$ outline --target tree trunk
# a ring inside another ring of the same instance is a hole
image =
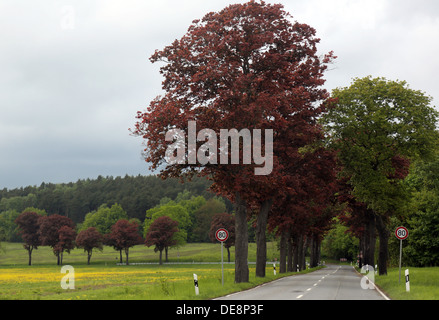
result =
[[[315,240],[314,235],[311,235],[310,240],[309,238],[310,246],[310,259],[309,266],[311,269],[315,263]]]
[[[31,264],[31,260],[33,247],[30,247],[28,250],[28,256],[29,258],[28,263],[29,267]]]
[[[375,215],[372,210],[368,209],[368,222],[366,225],[366,229],[365,240],[364,247],[365,245],[363,256],[363,264],[366,264],[374,266],[375,257],[376,235],[376,230]]]
[[[387,275],[388,248],[389,232],[383,219],[382,216],[378,215],[376,217],[376,225],[379,237],[379,250],[378,263],[379,275]]]
[[[304,260],[304,250],[303,235],[300,234],[298,237],[297,247],[298,261],[299,271],[303,270]]]
[[[227,247],[228,261],[230,264],[230,256],[231,258],[230,253],[230,247]]]
[[[236,193],[235,206],[235,283],[249,282],[248,255],[248,242],[247,219],[247,209],[246,202],[240,197],[239,193]]]
[[[294,270],[293,267],[293,245],[291,236],[289,232],[288,231],[287,246],[288,257],[287,262],[287,272],[291,272]]]
[[[123,262],[122,253],[122,249],[119,250],[120,256],[120,264],[124,263]]]
[[[90,251],[87,251],[87,265],[91,264],[90,263],[91,256],[92,254],[92,250],[88,250]]]
[[[279,273],[285,273],[286,271],[286,267],[287,247],[287,234],[286,232],[282,232],[281,234],[280,241],[280,257],[279,261],[280,261]]]
[[[320,263],[321,261],[321,242],[322,244],[321,240],[318,241],[317,250],[317,262]]]
[[[307,236],[303,236],[303,246],[302,253],[303,257],[302,258],[302,263],[301,270],[306,270],[306,254],[307,248],[309,244],[309,238]]]
[[[125,249],[126,259],[126,265],[129,265],[128,257],[129,253],[129,248],[125,248],[124,251]]]
[[[161,250],[159,250],[159,265],[162,265],[163,264],[162,259],[162,253],[163,249]]]
[[[169,262],[168,259],[168,247],[165,247],[165,262]]]
[[[311,243],[310,248],[311,246],[310,261],[310,266],[311,268],[316,267],[318,266],[320,258],[320,240],[318,236],[319,235],[313,235],[311,239]]]
[[[266,269],[266,258],[267,254],[266,241],[266,229],[268,216],[273,200],[269,199],[264,201],[261,205],[258,216],[257,220],[256,233],[256,243],[257,247],[256,252],[256,277],[265,277]]]
[[[310,246],[311,250],[310,253],[310,268],[317,266],[316,257],[317,256],[316,249],[316,242],[317,244],[316,236],[314,235],[312,235],[310,239]]]
[[[300,270],[298,270],[299,262],[299,237],[296,235],[294,235],[293,240],[293,272],[296,272]]]

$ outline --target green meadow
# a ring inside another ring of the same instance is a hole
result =
[[[157,265],[158,255],[153,249],[140,245],[130,249],[129,259],[130,265],[118,265],[119,253],[109,247],[105,247],[102,252],[97,251],[93,253],[90,266],[86,264],[86,253],[79,249],[72,250],[70,254],[64,254],[63,265],[71,265],[74,269],[74,289],[65,289],[61,288],[61,282],[69,273],[61,273],[61,266],[56,266],[56,258],[48,247],[41,247],[33,253],[33,266],[27,266],[27,253],[20,244],[12,243],[2,243],[3,251],[0,255],[0,299],[53,300],[121,300],[208,299],[247,289],[292,273],[274,276],[273,265],[267,265],[266,278],[255,278],[255,266],[250,263],[250,279],[248,283],[234,284],[234,264],[224,263],[224,286],[222,286],[221,267],[221,248],[219,244],[188,244],[178,249],[169,250],[169,260],[172,264]],[[274,258],[278,255],[275,243],[269,243],[268,248],[268,258]],[[255,261],[255,244],[249,244],[249,261]],[[195,295],[193,273],[198,275],[199,295]],[[232,247],[230,260],[234,261],[234,252]],[[227,262],[227,252],[224,248],[224,257]],[[218,262],[210,264],[206,262]]]

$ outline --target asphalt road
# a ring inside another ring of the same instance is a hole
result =
[[[303,274],[282,278],[255,288],[219,298],[217,300],[382,300],[387,299],[376,289],[363,289],[361,283],[362,275],[358,274],[353,267],[349,266],[328,265],[327,267],[307,274]]]

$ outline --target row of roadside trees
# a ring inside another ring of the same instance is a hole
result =
[[[87,254],[87,264],[89,264],[94,249],[102,250],[104,244],[112,247],[120,252],[120,263],[122,263],[122,251],[125,255],[126,265],[129,260],[129,249],[133,246],[144,243],[147,247],[154,246],[154,251],[159,251],[160,255],[159,261],[162,265],[162,251],[166,251],[166,262],[168,248],[178,244],[179,222],[165,214],[157,217],[149,226],[144,239],[141,235],[141,229],[139,223],[134,219],[129,220],[125,219],[123,210],[117,204],[106,210],[106,216],[102,215],[95,226],[82,226],[78,233],[72,219],[58,214],[47,215],[44,210],[26,210],[16,218],[15,222],[29,256],[29,265],[32,265],[32,252],[40,246],[50,246],[57,259],[57,264],[62,265],[64,251],[68,253],[76,247],[84,249]],[[211,226],[211,239],[215,238],[213,235],[217,227],[227,225],[231,232],[231,236],[226,245],[227,250],[233,245],[233,216],[226,213],[220,213],[214,216]],[[114,220],[107,230],[102,228],[105,221],[110,221]]]
[[[35,212],[36,211],[25,211],[17,217],[15,221],[24,244],[24,248],[28,251],[29,261],[30,266],[32,263],[32,252],[40,246],[48,246],[52,248],[54,254],[57,258],[57,264],[61,266],[64,252],[70,253],[70,251],[76,247],[84,249],[87,253],[87,262],[89,265],[93,250],[94,249],[102,250],[104,244],[111,246],[115,249],[120,251],[120,258],[122,261],[122,250],[124,250],[126,255],[126,261],[128,261],[128,256],[129,248],[143,242],[139,232],[138,224],[135,220],[131,222],[125,219],[121,219],[115,222],[111,227],[111,232],[103,235],[94,227],[90,227],[77,233],[73,221],[68,217],[57,214],[48,215]]]
[[[438,144],[437,120],[439,114],[430,105],[431,99],[422,92],[410,89],[405,82],[368,77],[354,80],[351,86],[334,90],[331,96],[323,87],[323,74],[335,57],[332,51],[325,55],[318,54],[316,31],[308,25],[294,22],[282,6],[252,1],[242,4],[230,5],[219,12],[209,13],[201,20],[195,20],[183,37],[150,57],[151,62],[160,62],[165,94],[154,99],[146,110],[138,113],[133,133],[146,139],[145,159],[153,169],[161,169],[162,178],[199,175],[206,176],[213,181],[212,189],[235,204],[235,282],[247,282],[249,278],[247,220],[254,219],[257,248],[256,276],[265,277],[266,263],[266,229],[273,230],[281,239],[281,271],[302,264],[304,247],[311,247],[311,263],[315,264],[319,257],[319,245],[335,216],[340,215],[359,239],[364,261],[374,266],[375,240],[379,235],[379,273],[387,274],[389,226],[390,217],[403,213],[408,194],[403,183],[413,163],[430,158]],[[215,140],[222,134],[226,135],[227,146]],[[238,161],[230,150],[240,150]],[[268,166],[267,174],[255,174]],[[253,132],[252,141],[244,139]],[[249,152],[254,161],[247,161]],[[265,137],[255,134],[263,131]],[[265,159],[260,151],[265,149]]]

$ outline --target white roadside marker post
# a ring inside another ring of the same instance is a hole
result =
[[[410,292],[410,288],[409,275],[409,269],[406,269],[405,272],[406,289],[406,292]]]
[[[195,294],[198,295],[199,295],[198,280],[197,275],[195,274],[193,274],[194,278]]]

